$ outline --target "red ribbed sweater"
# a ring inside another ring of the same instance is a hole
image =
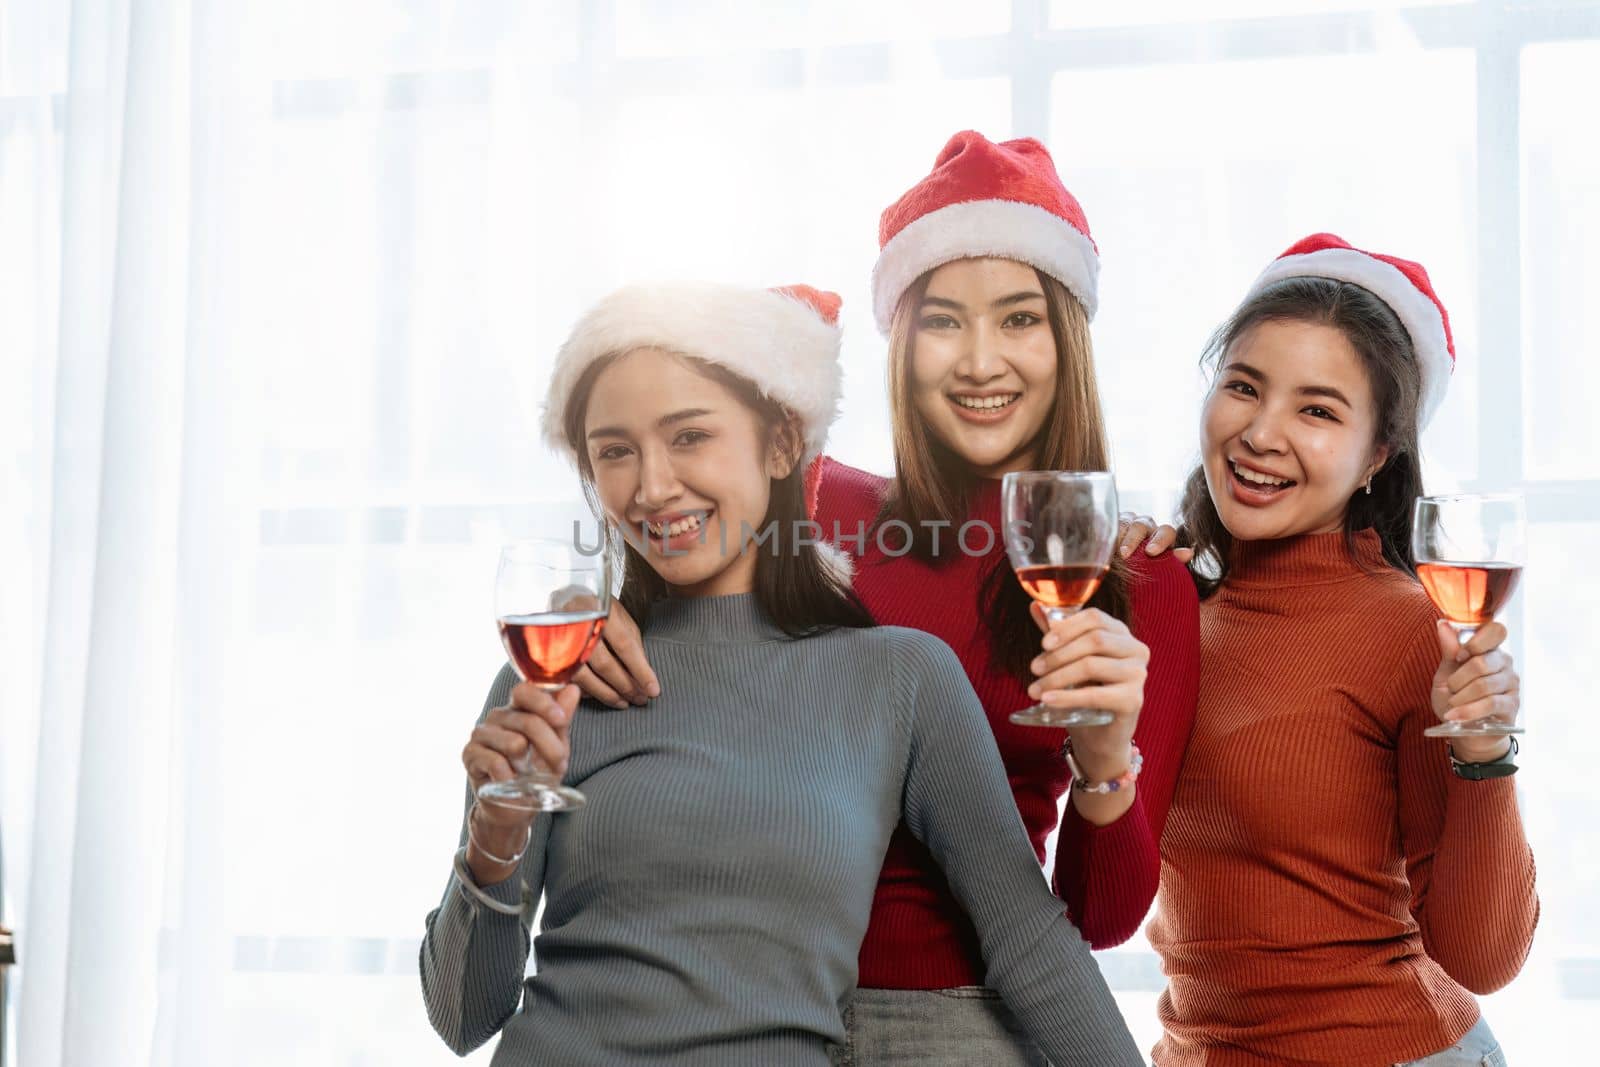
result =
[[[878,623],[920,629],[940,637],[956,652],[989,718],[1023,821],[1042,864],[1046,838],[1057,824],[1059,802],[1071,779],[1060,753],[1065,731],[1010,724],[1009,713],[1031,705],[1024,685],[990,660],[987,623],[979,616],[978,596],[991,567],[1006,564],[1000,542],[999,481],[984,481],[975,495],[968,518],[987,522],[997,535],[994,549],[982,557],[947,550],[936,564],[883,554],[872,532],[888,481],[825,458],[812,471],[813,513],[828,541],[866,529],[866,551],[855,560],[854,589]],[[1074,922],[1095,948],[1126,941],[1139,927],[1154,897],[1159,873],[1158,843],[1194,711],[1198,671],[1197,598],[1187,572],[1168,555],[1154,560],[1136,552],[1130,582],[1134,633],[1152,649],[1143,706],[1135,738],[1146,759],[1134,804],[1122,818],[1102,829],[1085,822],[1070,805],[1058,839],[1053,883]],[[984,971],[975,932],[925,848],[901,826],[894,834],[876,890],[869,928],[861,949],[859,985],[870,988],[929,989],[982,984]],[[901,535],[890,530],[884,542],[897,551]],[[973,530],[968,544],[981,549],[985,537]],[[944,532],[952,545],[961,522]],[[854,541],[841,546],[855,553]]]
[[[1515,977],[1529,950],[1538,913],[1533,867],[1510,778],[1467,782],[1450,773],[1445,742],[1428,738],[1431,681],[1438,662],[1434,608],[1416,582],[1384,563],[1377,535],[1359,533],[1353,558],[1339,533],[1238,545],[1224,586],[1200,606],[1203,670],[1195,725],[1162,843],[1161,897],[1149,931],[1170,980],[1158,1009],[1167,1033],[1153,1053],[1159,1067],[1219,1067],[1304,1064],[1385,1065],[1429,1055],[1453,1044],[1479,1017],[1470,991],[1490,992]]]

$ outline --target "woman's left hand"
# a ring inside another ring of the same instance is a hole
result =
[[[1507,636],[1506,628],[1500,622],[1491,622],[1481,627],[1465,645],[1460,644],[1455,631],[1442,619],[1435,623],[1441,658],[1432,686],[1432,709],[1442,721],[1462,721],[1488,718],[1514,724],[1520,709],[1520,678],[1514,670],[1512,657],[1500,649]],[[1505,736],[1450,738],[1451,750],[1457,759],[1466,762],[1489,762],[1504,755],[1510,744]]]
[[[1122,558],[1127,558],[1143,543],[1146,555],[1157,556],[1171,549],[1178,562],[1187,564],[1193,556],[1193,550],[1188,548],[1172,548],[1177,540],[1177,530],[1169,524],[1159,524],[1151,517],[1123,511],[1119,516],[1119,535],[1118,555]]]
[[[1113,777],[1127,770],[1132,740],[1142,706],[1149,654],[1148,647],[1132,635],[1125,623],[1095,608],[1086,608],[1058,623],[1050,624],[1043,639],[1041,654],[1030,664],[1036,679],[1029,689],[1029,697],[1054,708],[1091,708],[1112,712],[1114,721],[1103,726],[1071,727],[1075,755],[1087,775]],[[1037,602],[1032,608],[1036,622],[1044,629],[1047,620]]]

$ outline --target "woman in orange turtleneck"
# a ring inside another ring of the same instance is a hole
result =
[[[1217,373],[1202,416],[1202,463],[1186,485],[1181,540],[1192,547],[1201,607],[1202,672],[1195,726],[1164,833],[1158,914],[1149,929],[1170,981],[1158,1007],[1166,1033],[1153,1052],[1157,1067],[1256,1065],[1503,1065],[1506,1061],[1470,994],[1497,990],[1519,973],[1538,915],[1533,860],[1522,831],[1510,772],[1515,749],[1503,735],[1437,740],[1422,733],[1438,719],[1516,718],[1519,688],[1499,623],[1486,625],[1462,648],[1415,581],[1411,537],[1412,500],[1422,492],[1417,433],[1442,396],[1454,359],[1447,317],[1420,265],[1355,249],[1323,233],[1297,243],[1270,266],[1212,343]]]

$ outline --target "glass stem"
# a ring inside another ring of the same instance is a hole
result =
[[[1046,616],[1048,621],[1052,624],[1064,621],[1076,613],[1080,609],[1073,607],[1065,607],[1053,606],[1046,609]]]
[[[1471,640],[1478,630],[1478,626],[1473,624],[1453,623],[1452,621],[1451,626],[1456,632],[1460,644],[1464,646]]]

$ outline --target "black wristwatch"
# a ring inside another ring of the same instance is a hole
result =
[[[1452,772],[1460,778],[1474,781],[1508,777],[1517,773],[1518,767],[1514,760],[1519,751],[1519,746],[1516,738],[1511,736],[1509,750],[1501,757],[1492,761],[1477,763],[1462,762],[1456,758],[1453,751],[1447,746]]]

